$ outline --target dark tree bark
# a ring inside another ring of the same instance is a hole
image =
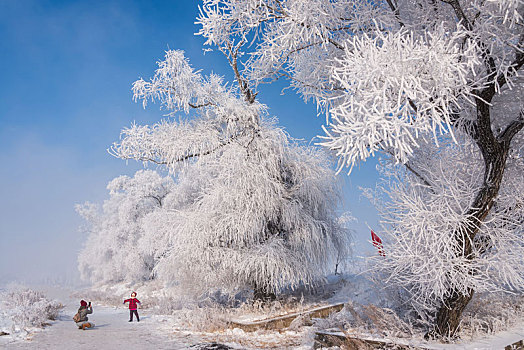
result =
[[[458,329],[460,322],[461,316],[465,308],[472,298],[474,294],[473,289],[468,289],[469,293],[465,295],[456,292],[446,300],[446,305],[443,305],[438,311],[435,321],[435,329],[431,332],[427,333],[425,337],[427,339],[449,334],[454,335]]]
[[[258,301],[264,303],[270,302],[276,300],[276,294],[272,292],[268,291],[264,288],[255,286],[254,289],[254,297],[253,301],[256,302]]]
[[[476,195],[467,213],[467,218],[460,231],[455,233],[456,247],[463,247],[457,251],[457,256],[464,257],[469,260],[475,259],[474,251],[483,251],[484,247],[480,246],[474,248],[473,244],[482,245],[482,241],[474,240],[484,220],[492,208],[501,185],[512,139],[524,126],[524,111],[520,112],[516,119],[507,126],[499,135],[495,136],[492,130],[490,108],[491,102],[497,91],[496,86],[501,87],[506,84],[508,76],[514,75],[524,64],[524,57],[521,40],[518,44],[519,49],[515,50],[515,59],[511,65],[510,73],[497,75],[496,63],[489,50],[489,46],[482,42],[477,42],[481,51],[488,78],[493,82],[487,86],[474,92],[476,96],[476,121],[472,123],[472,127],[468,129],[468,133],[476,143],[481,151],[484,162],[484,175],[482,187]],[[474,290],[468,289],[465,294],[450,288],[445,299],[436,314],[434,329],[427,333],[425,337],[442,336],[454,336],[458,329],[462,313],[474,295]],[[473,30],[473,26],[462,9],[458,0],[441,0],[451,5],[457,17],[468,30]]]
[[[469,260],[475,259],[473,246],[475,237],[479,230],[482,223],[492,207],[495,199],[498,193],[503,176],[509,148],[497,142],[494,138],[488,142],[485,141],[491,139],[489,135],[483,134],[477,141],[478,144],[484,158],[485,167],[483,184],[476,196],[467,213],[467,221],[462,225],[461,230],[455,232],[455,236],[456,246],[463,248],[457,251],[457,256],[464,257]],[[454,336],[458,329],[462,313],[469,302],[473,298],[474,291],[470,288],[465,295],[453,289],[448,290],[448,296],[437,311],[434,330],[427,335],[430,336]],[[478,135],[482,135],[480,131]]]
[[[512,139],[524,126],[524,116],[522,111],[515,121],[509,124],[496,138],[491,129],[490,108],[489,104],[494,96],[495,90],[488,88],[477,92],[477,116],[477,120],[471,132],[470,136],[474,139],[480,150],[484,161],[484,175],[482,187],[476,195],[467,213],[467,219],[459,231],[455,232],[456,246],[462,248],[457,251],[457,256],[464,257],[469,260],[475,259],[475,251],[482,251],[482,247],[474,247],[475,237],[479,231],[482,224],[492,208],[499,191],[504,173]],[[437,312],[434,329],[428,333],[425,337],[446,336],[455,336],[459,326],[462,313],[474,295],[474,290],[469,289],[465,294],[450,288],[448,295]]]

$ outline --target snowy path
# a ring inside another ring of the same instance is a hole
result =
[[[147,310],[139,310],[141,322],[128,323],[129,312],[125,309],[97,306],[93,307],[94,312],[88,319],[96,324],[96,328],[83,331],[78,329],[72,320],[72,316],[76,311],[76,302],[69,301],[58,319],[42,331],[35,334],[31,340],[13,342],[0,338],[0,349],[44,349],[48,350],[59,349],[87,349],[92,350],[117,349],[186,349],[191,345],[180,339],[176,339],[176,335],[160,328],[155,318],[147,315]]]

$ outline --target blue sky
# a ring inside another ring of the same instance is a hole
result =
[[[82,1],[0,0],[0,159],[0,283],[14,279],[38,282],[71,279],[76,275],[76,256],[85,239],[77,228],[83,223],[74,210],[74,204],[86,201],[100,202],[108,196],[105,187],[108,181],[121,174],[132,175],[141,165],[134,163],[126,163],[109,155],[106,150],[119,136],[120,130],[134,121],[138,123],[153,123],[163,117],[157,106],[152,105],[146,110],[132,101],[131,84],[140,77],[148,78],[154,73],[155,65],[167,49],[183,49],[195,68],[232,78],[224,59],[217,53],[202,54],[202,37],[193,35],[199,28],[194,22],[198,12],[197,1]],[[324,117],[317,117],[314,104],[305,105],[290,89],[282,96],[282,84],[262,87],[259,97],[293,137],[309,140],[320,133]],[[373,186],[376,180],[374,161],[354,170],[350,178],[343,173],[345,205],[359,220],[356,237],[359,252],[368,249],[368,232],[364,223],[376,226],[376,213],[366,200],[359,201],[358,186]]]

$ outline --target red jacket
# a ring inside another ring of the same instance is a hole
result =
[[[129,309],[132,310],[137,310],[137,304],[141,303],[140,302],[137,298],[132,298],[124,300],[124,305],[127,302],[129,302]]]

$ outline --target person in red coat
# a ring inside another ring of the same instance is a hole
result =
[[[137,304],[140,304],[140,302],[136,297],[137,293],[136,292],[132,292],[131,294],[131,298],[129,299],[124,300],[124,304],[129,301],[130,318],[128,322],[132,322],[133,320],[133,314],[137,315],[136,316],[137,322],[139,322],[140,321],[139,316],[137,310]]]

